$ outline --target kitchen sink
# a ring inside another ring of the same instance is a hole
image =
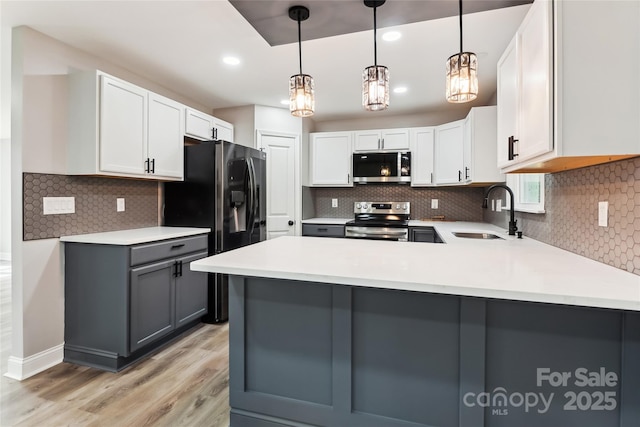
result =
[[[489,233],[471,232],[451,232],[454,236],[462,238],[481,239],[491,240],[496,239],[503,239],[503,238],[497,235]]]

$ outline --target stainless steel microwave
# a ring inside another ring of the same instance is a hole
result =
[[[353,153],[352,161],[353,163],[353,181],[356,183],[409,183],[411,180],[411,153],[407,151],[376,151],[374,152],[359,152]]]

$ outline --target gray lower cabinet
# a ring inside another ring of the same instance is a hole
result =
[[[303,224],[302,231],[303,236],[330,237],[337,237],[342,238],[345,234],[345,225],[327,224]]]
[[[201,235],[146,244],[127,246],[75,243],[65,243],[65,361],[116,371],[124,368],[198,323],[203,315],[207,313],[207,274],[190,271],[189,263],[207,256],[207,235]]]

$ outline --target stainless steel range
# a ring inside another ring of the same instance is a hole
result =
[[[345,237],[350,238],[356,238],[382,240],[408,241],[409,234],[408,223],[410,215],[410,202],[354,202],[354,209],[355,219],[346,223],[345,232]]]

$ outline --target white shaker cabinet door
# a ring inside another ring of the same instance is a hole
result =
[[[520,110],[518,156],[518,162],[553,150],[553,143],[551,123],[551,95],[552,87],[551,54],[552,50],[550,25],[551,19],[551,1],[536,1],[532,6],[519,31],[520,77]]]
[[[411,129],[411,184],[413,186],[430,186],[434,184],[433,180],[434,156],[434,127],[426,127],[424,128],[417,128]]]
[[[381,131],[382,148],[385,150],[409,150],[409,129],[399,128],[401,129],[389,129]]]
[[[379,130],[365,130],[354,132],[354,151],[372,151],[381,149],[381,135]]]
[[[184,153],[183,146],[183,122],[184,116],[182,104],[153,93],[149,93],[149,120],[148,153],[150,172],[159,178],[163,177],[183,179],[183,157]]]
[[[202,140],[213,140],[213,124],[214,118],[211,116],[201,112],[186,107],[185,135]]]
[[[213,120],[213,126],[215,139],[222,140],[230,142],[234,142],[234,128],[232,124],[214,117]]]
[[[136,175],[145,175],[145,169],[147,132],[147,91],[134,85],[102,75],[100,81],[100,171]]]
[[[435,164],[434,168],[436,184],[458,184],[462,182],[463,158],[463,137],[464,120],[458,121],[435,127]]]
[[[353,182],[351,174],[352,144],[352,132],[322,132],[309,135],[311,139],[310,146],[310,180],[312,186],[336,186],[349,187],[353,186]]]
[[[498,62],[497,69],[497,79],[498,81],[497,90],[497,156],[498,166],[502,167],[512,162],[514,160],[509,158],[509,152],[510,138],[519,138],[518,128],[519,106],[518,102],[519,98],[518,91],[519,71],[517,53],[517,45],[518,37],[515,36],[507,48]]]

